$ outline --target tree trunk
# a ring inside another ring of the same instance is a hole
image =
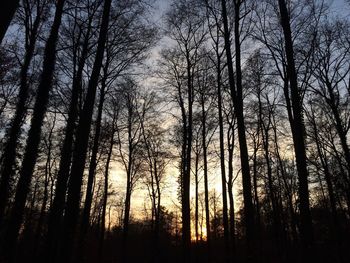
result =
[[[89,169],[87,186],[84,206],[80,228],[80,235],[79,242],[81,246],[84,242],[84,239],[88,229],[90,220],[90,213],[93,195],[93,184],[95,176],[97,164],[97,156],[99,148],[99,142],[101,126],[103,106],[105,98],[106,86],[106,76],[104,76],[101,86],[100,96],[96,121],[95,132],[92,150]]]
[[[159,175],[158,174],[157,161],[158,160],[154,159],[154,170],[156,182],[157,196],[157,204],[155,221],[154,238],[154,243],[155,253],[155,262],[157,262],[159,261],[157,257],[158,249],[159,238],[160,228],[161,207],[161,192]]]
[[[198,227],[199,219],[199,200],[198,195],[199,189],[198,191],[199,185],[198,175],[199,171],[199,153],[196,153],[195,160],[195,230],[196,244],[198,247],[199,235]]]
[[[131,178],[130,171],[129,169],[127,176],[127,185],[124,208],[123,230],[122,243],[122,262],[124,263],[128,262],[128,244],[129,226],[130,212],[131,192]]]
[[[285,189],[287,202],[291,218],[291,222],[292,238],[295,243],[298,240],[297,235],[297,220],[296,216],[292,199],[292,194],[288,184],[286,180],[285,169],[283,163],[283,161],[280,155],[279,150],[276,122],[273,116],[273,129],[274,133],[275,151],[276,156],[278,161],[278,165],[280,170]]]
[[[61,227],[62,219],[66,196],[67,186],[71,164],[73,144],[74,134],[78,112],[78,104],[79,98],[82,88],[82,77],[89,46],[89,41],[91,29],[92,17],[91,17],[88,24],[87,31],[83,44],[81,55],[78,64],[77,72],[73,79],[71,100],[69,107],[68,116],[63,143],[61,150],[61,156],[58,171],[55,190],[55,194],[49,214],[48,223],[48,230],[46,238],[46,255],[50,262],[54,261],[57,254],[57,249]]]
[[[111,137],[108,151],[105,169],[104,178],[104,185],[103,204],[102,213],[101,218],[102,218],[101,222],[101,226],[99,240],[99,245],[98,252],[99,258],[102,262],[103,260],[103,252],[105,233],[105,221],[107,204],[108,194],[109,171],[110,164],[113,150],[113,147],[115,142],[114,138],[115,132],[115,115],[112,122],[113,128],[112,126],[112,130]]]
[[[183,185],[182,208],[182,234],[183,256],[183,262],[186,263],[190,262],[191,256],[191,228],[190,205],[190,187],[191,165],[192,139],[193,135],[192,127],[193,125],[193,90],[192,83],[191,64],[190,57],[188,49],[186,52],[187,82],[188,104],[188,120],[186,130],[186,143],[185,164],[185,168],[183,176]]]
[[[55,15],[50,34],[46,44],[43,65],[43,70],[38,88],[33,114],[26,144],[25,152],[20,173],[13,207],[10,216],[10,223],[5,234],[6,243],[4,244],[3,257],[11,262],[13,258],[20,227],[22,223],[26,199],[28,194],[33,172],[37,157],[41,134],[43,120],[46,112],[49,98],[49,93],[51,89],[53,76],[55,67],[56,53],[56,44],[58,37],[59,29],[63,12],[64,0],[58,0],[56,7]]]
[[[227,197],[226,179],[225,162],[225,158],[224,135],[223,119],[222,106],[222,100],[221,81],[221,77],[218,69],[217,76],[217,85],[218,105],[219,127],[219,133],[220,155],[221,178],[222,188],[223,210],[223,225],[224,231],[225,253],[225,261],[230,263],[229,234],[228,216]],[[202,114],[204,119],[204,98],[202,98]],[[203,121],[203,129],[205,133],[205,118]]]
[[[12,20],[19,5],[19,0],[6,0],[2,3],[2,7],[0,10],[0,44],[1,44],[3,39],[10,24]]]
[[[258,176],[257,169],[257,156],[258,146],[255,137],[253,140],[254,145],[253,160],[253,183],[254,201],[256,214],[256,218],[257,230],[258,231],[257,235],[260,239],[261,229],[262,224],[261,226],[260,208],[260,204],[258,192],[258,183],[257,174]]]
[[[240,5],[235,0],[235,21],[234,25],[235,31],[236,71],[237,89],[236,91],[235,83],[233,65],[231,51],[231,46],[228,25],[226,6],[226,0],[221,0],[222,7],[224,30],[225,46],[227,58],[227,63],[229,78],[229,82],[231,93],[233,99],[234,109],[237,120],[238,134],[240,149],[242,176],[244,207],[244,222],[246,234],[247,246],[247,254],[249,258],[253,257],[252,248],[255,237],[255,225],[253,203],[252,205],[251,181],[249,163],[247,145],[246,140],[244,119],[243,110],[242,82],[241,63],[239,31],[239,20],[240,22],[239,11]]]
[[[334,92],[332,88],[331,82],[330,82],[327,77],[326,84],[327,90],[329,94],[329,100],[325,100],[329,105],[333,114],[335,122],[335,125],[340,141],[344,154],[347,165],[348,173],[348,180],[350,180],[350,152],[349,147],[347,141],[347,133],[346,128],[344,128],[338,108]],[[350,191],[350,189],[347,190]]]
[[[297,79],[297,75],[295,66],[293,44],[289,16],[286,4],[284,0],[278,0],[281,19],[285,41],[285,46],[287,61],[287,68],[289,79],[291,93],[292,111],[293,112],[292,131],[297,168],[299,183],[299,193],[300,225],[300,230],[303,254],[303,258],[306,262],[310,256],[309,251],[313,243],[313,233],[310,209],[308,183],[308,175],[306,159],[305,136],[305,129],[303,121],[303,113],[301,95],[300,97]]]
[[[206,228],[208,255],[208,262],[210,262],[211,258],[211,230],[210,223],[209,198],[208,179],[208,167],[207,152],[207,148],[205,144],[203,147],[203,153],[204,177],[205,205],[205,212]]]
[[[269,109],[268,110],[268,119],[266,124],[263,119],[263,107],[261,99],[261,91],[259,87],[258,98],[259,116],[260,128],[262,136],[262,140],[264,152],[264,156],[266,164],[269,193],[269,196],[272,208],[273,222],[275,241],[278,248],[279,248],[277,252],[279,253],[281,249],[280,248],[282,235],[281,224],[281,216],[277,198],[275,193],[275,189],[273,181],[273,175],[270,156],[269,139],[269,134],[271,123],[271,114],[273,114],[270,109],[270,105],[268,105]],[[260,75],[259,78],[259,85],[261,85],[260,80]]]
[[[319,137],[318,129],[316,123],[316,117],[314,116],[314,112],[312,112],[312,124],[314,136],[315,141],[318,154],[320,159],[324,174],[326,182],[328,193],[331,211],[331,215],[333,223],[333,225],[331,229],[333,233],[333,239],[338,243],[338,247],[341,243],[341,232],[339,223],[338,219],[337,210],[336,199],[335,195],[332,181],[331,176],[331,172],[329,168],[325,152],[322,148],[322,144]],[[341,254],[340,252],[339,255]]]
[[[51,128],[48,137],[48,149],[45,168],[45,177],[44,188],[43,199],[39,217],[36,230],[34,244],[33,257],[34,261],[37,260],[37,252],[40,245],[40,241],[42,233],[42,230],[46,216],[47,203],[48,199],[49,189],[49,181],[52,176],[51,157],[52,159],[52,137],[56,122],[56,114],[55,112],[53,119],[52,127]]]
[[[5,138],[8,138],[5,144],[5,148],[3,154],[1,173],[0,192],[0,225],[2,225],[2,221],[4,217],[10,190],[10,181],[13,176],[13,167],[15,163],[17,145],[20,135],[22,122],[26,113],[26,104],[28,97],[28,92],[29,88],[28,81],[28,70],[33,57],[36,44],[38,30],[40,25],[41,15],[37,14],[30,32],[27,32],[30,36],[26,49],[24,60],[20,73],[20,87],[14,117],[11,122],[9,129],[7,130]],[[2,15],[0,15],[0,19],[2,19]],[[14,3],[17,1],[10,1]]]
[[[233,125],[228,129],[232,131],[232,135],[231,133],[232,138],[230,138],[229,131],[228,132],[227,138],[228,142],[228,191],[230,208],[229,212],[230,218],[230,234],[232,250],[233,254],[233,258],[235,257],[236,249],[235,225],[235,212],[234,203],[233,186],[234,182],[233,173],[233,167],[234,139],[234,129]]]
[[[122,261],[127,263],[128,257],[128,242],[130,214],[131,199],[133,183],[134,164],[134,160],[135,156],[134,153],[135,147],[132,134],[132,127],[133,107],[132,103],[128,97],[128,103],[127,107],[128,113],[128,122],[127,127],[128,139],[127,137],[128,145],[128,155],[126,167],[127,179],[126,191],[124,207],[123,231],[122,242]]]
[[[206,228],[208,255],[208,262],[210,262],[211,258],[211,241],[210,222],[209,201],[208,179],[208,165],[206,135],[206,121],[203,115],[202,120],[202,144],[203,150],[204,180],[205,201],[206,226]]]
[[[101,26],[95,60],[92,71],[90,80],[88,85],[88,89],[84,105],[80,115],[79,122],[76,134],[76,139],[75,148],[73,152],[73,159],[68,190],[67,205],[64,217],[64,224],[63,235],[61,245],[60,262],[68,262],[71,258],[76,228],[79,214],[80,196],[83,175],[85,167],[89,136],[96,93],[100,72],[102,65],[108,30],[109,17],[111,6],[111,0],[105,0],[103,11]]]

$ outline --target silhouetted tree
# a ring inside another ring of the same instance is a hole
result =
[[[3,2],[3,8],[1,8],[0,18],[1,16],[0,25],[0,45],[2,41],[8,28],[9,27],[12,20],[19,5],[20,0],[5,0],[7,1]]]
[[[28,74],[29,68],[34,55],[38,34],[40,31],[40,27],[47,15],[47,8],[48,4],[47,1],[24,1],[23,6],[23,10],[24,16],[20,18],[26,26],[25,27],[25,55],[21,67],[18,100],[16,104],[16,111],[9,127],[6,132],[6,136],[7,140],[5,144],[3,155],[1,170],[0,193],[0,224],[4,217],[6,207],[11,189],[10,181],[11,181],[14,174],[13,167],[15,164],[16,154],[16,150],[21,130],[21,126],[27,110],[26,105],[28,100],[30,83],[29,85]],[[33,19],[31,10],[35,9],[36,11],[33,22],[29,23],[27,22]],[[11,1],[11,4],[15,4],[17,1]]]
[[[310,247],[313,242],[313,234],[309,200],[308,179],[308,175],[306,159],[305,136],[305,129],[303,121],[303,114],[302,101],[298,85],[297,74],[295,67],[294,52],[289,16],[285,0],[279,0],[279,7],[281,18],[281,24],[283,28],[284,36],[285,40],[284,40],[287,64],[288,79],[289,81],[291,93],[291,101],[293,116],[293,120],[291,123],[291,128],[293,137],[296,161],[298,173],[299,185],[300,230],[303,249],[305,253],[304,256],[304,260],[309,261],[308,255]]]
[[[180,1],[173,4],[173,10],[167,14],[166,19],[168,30],[167,34],[176,44],[175,48],[167,52],[163,52],[167,65],[170,69],[175,82],[171,84],[178,92],[176,96],[181,110],[182,139],[180,179],[180,184],[182,212],[182,231],[183,253],[183,262],[190,262],[191,225],[190,212],[190,184],[192,151],[193,129],[193,113],[194,91],[193,85],[194,77],[194,69],[199,59],[198,52],[205,39],[206,34],[204,24],[204,19],[200,16],[201,8],[196,1]],[[184,65],[181,69],[180,65],[172,65],[180,61]],[[194,7],[198,12],[197,14],[191,11]]]
[[[254,213],[252,201],[251,181],[249,165],[247,145],[246,140],[244,119],[243,112],[242,76],[241,67],[241,56],[240,52],[241,48],[240,31],[240,24],[241,18],[240,16],[242,1],[238,0],[234,3],[235,10],[234,25],[235,47],[236,71],[236,81],[235,79],[232,59],[230,39],[226,7],[226,1],[222,0],[222,11],[224,30],[225,47],[226,51],[230,90],[234,105],[235,113],[237,120],[237,125],[240,150],[243,189],[244,201],[244,219],[245,223],[248,248],[252,248],[252,244],[254,241],[255,228],[254,217]]]
[[[37,156],[41,133],[41,128],[46,111],[49,98],[49,93],[52,87],[53,75],[55,67],[56,51],[56,45],[63,12],[64,0],[60,0],[57,2],[54,21],[52,25],[49,37],[46,44],[43,65],[43,70],[37,92],[33,114],[26,144],[26,147],[21,169],[19,179],[17,186],[14,204],[10,215],[9,222],[10,222],[5,234],[5,238],[6,242],[3,246],[3,255],[5,259],[11,261],[14,254],[19,231],[21,226],[25,204],[28,193]]]
[[[70,102],[69,103],[68,115],[63,142],[61,150],[61,155],[57,177],[56,183],[55,194],[52,205],[50,209],[48,223],[48,230],[46,239],[46,247],[47,256],[51,262],[53,261],[57,254],[57,243],[61,229],[61,224],[66,196],[67,186],[71,164],[73,146],[74,134],[78,113],[78,105],[80,94],[81,96],[83,81],[83,72],[88,55],[88,53],[92,28],[93,16],[95,14],[97,6],[87,6],[88,12],[88,16],[86,22],[86,30],[85,34],[83,33],[84,29],[80,24],[77,42],[82,41],[81,53],[79,57],[78,53],[79,49],[74,50],[73,58],[73,62],[77,63],[77,68],[73,77]],[[78,23],[78,17],[75,17],[75,23]],[[90,14],[90,8],[92,9]],[[83,35],[85,35],[82,40]]]
[[[88,141],[92,119],[93,110],[96,93],[100,72],[102,65],[105,47],[108,31],[109,18],[110,16],[111,0],[105,0],[104,5],[102,19],[100,30],[96,55],[89,83],[84,105],[79,117],[79,121],[76,133],[76,139],[71,170],[70,175],[71,175],[68,188],[67,204],[64,217],[64,225],[61,243],[61,251],[59,254],[60,260],[67,261],[71,260],[72,253],[74,242],[74,234],[76,230],[76,226],[78,221],[80,198],[80,193],[85,165],[87,151]]]

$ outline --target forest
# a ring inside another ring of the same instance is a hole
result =
[[[350,0],[23,0],[2,0],[0,8],[0,263],[44,262],[53,263],[137,262],[142,263],[246,262],[251,263],[347,263],[350,259]]]

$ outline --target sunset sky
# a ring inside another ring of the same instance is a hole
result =
[[[167,177],[162,198],[162,204],[170,210],[172,208],[180,207],[177,190],[178,188],[177,178],[179,172],[176,167],[178,162],[171,162],[167,167]],[[132,212],[135,217],[141,219],[145,216],[145,207],[150,210],[150,202],[147,190],[141,180],[137,185],[132,197],[131,204]],[[125,193],[126,176],[124,171],[116,161],[113,165],[111,181],[117,193],[117,198],[122,198]],[[220,196],[221,190],[221,179],[219,158],[211,163],[209,171],[209,186],[211,186],[210,191],[216,191]],[[170,0],[155,0],[154,7],[154,14],[153,18],[161,30],[164,25],[163,16],[168,9],[170,4]],[[342,16],[347,16],[350,12],[350,6],[345,4],[345,0],[336,0],[330,1],[326,0],[325,3],[331,3],[331,15]],[[159,43],[159,44],[154,47],[150,57],[146,63],[151,66],[150,72],[152,72],[152,66],[156,65],[159,57],[159,52],[162,48],[166,47],[169,43],[167,39],[163,37]],[[162,85],[162,81],[153,76],[149,76],[141,82],[151,89],[155,88],[160,93],[158,85]],[[241,195],[238,195],[240,187],[240,176],[238,176],[235,185],[236,200],[237,204],[235,208],[237,211],[241,202]],[[293,149],[290,144],[288,147],[282,150],[282,155],[290,155],[293,157]],[[200,185],[199,192],[203,191],[203,173],[201,170],[200,175],[201,180]],[[194,187],[193,178],[191,178],[191,192],[193,198],[194,192]],[[114,198],[113,196],[109,202],[113,202]],[[236,162],[239,168],[239,162],[237,159]],[[171,120],[171,114],[167,117]],[[234,168],[236,173],[237,169]]]

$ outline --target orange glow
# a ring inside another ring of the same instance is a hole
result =
[[[207,241],[207,230],[205,226],[198,226],[198,241]],[[195,227],[194,225],[191,229],[191,240],[194,244],[197,241]]]

